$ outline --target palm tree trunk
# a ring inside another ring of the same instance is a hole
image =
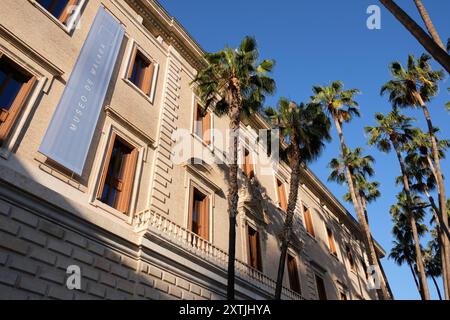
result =
[[[419,12],[422,18],[429,33],[435,42],[444,50],[446,50],[442,41],[439,36],[429,15],[421,0],[414,0],[414,1]]]
[[[433,58],[437,61],[450,73],[450,57],[445,50],[442,49],[421,27],[401,8],[392,0],[379,0],[396,18],[399,22],[403,24],[406,29],[413,35],[430,54]]]
[[[418,92],[414,92],[416,97],[423,110],[427,123],[429,133],[431,138],[432,148],[432,155],[435,168],[438,189],[439,199],[439,206],[440,212],[438,212],[442,219],[442,228],[448,230],[449,224],[447,212],[447,202],[442,173],[440,165],[440,161],[438,148],[436,138],[434,133],[434,129],[428,109],[421,96]],[[444,240],[443,245],[445,257],[446,266],[447,268],[442,270],[447,274],[447,287],[450,288],[450,242],[448,238]]]
[[[238,166],[237,162],[238,158],[238,142],[240,122],[240,110],[242,103],[242,99],[238,85],[233,91],[232,104],[230,111],[230,127],[232,136],[231,157],[229,182],[228,195],[229,232],[229,243],[228,248],[229,252],[228,261],[227,297],[228,300],[234,300],[235,296],[235,262],[236,230],[236,223],[238,199],[238,181],[237,176],[238,170]]]
[[[429,192],[427,188],[425,188],[424,191],[425,194],[429,200],[435,216],[436,222],[439,226],[441,230],[443,230],[448,239],[450,239],[450,233],[448,229],[444,224],[439,208],[437,207],[433,197],[432,196]]]
[[[414,268],[412,267],[411,263],[408,262],[408,265],[412,274],[414,281],[416,285],[416,287],[420,295],[422,300],[424,300],[422,291],[418,282],[416,274]]]
[[[442,297],[439,286],[438,285],[434,276],[429,276],[431,277],[434,284],[439,297],[439,300],[442,300]]]
[[[363,238],[366,250],[368,250],[369,263],[374,266],[378,267],[377,272],[379,275],[379,269],[376,258],[376,255],[373,255],[374,249],[368,249],[373,247],[373,243],[371,239],[370,231],[365,217],[361,209],[361,205],[358,200],[355,190],[352,176],[349,167],[345,162],[345,173],[353,205],[355,209],[358,221],[363,233]],[[333,117],[339,137],[340,141],[341,148],[342,158],[345,159],[345,155],[347,151],[347,147],[345,143],[341,125],[339,121],[336,117]],[[378,299],[383,300],[387,299],[387,296],[383,290],[377,290]]]
[[[282,243],[278,269],[276,286],[275,295],[275,300],[281,300],[282,286],[287,254],[288,247],[292,232],[292,228],[293,218],[295,210],[297,203],[298,195],[298,191],[300,183],[300,151],[296,142],[294,134],[291,140],[291,144],[294,148],[291,167],[292,168],[290,184],[288,203],[286,215],[286,219],[284,224],[282,236]]]
[[[423,261],[416,222],[414,214],[412,207],[413,202],[412,201],[408,178],[405,165],[402,157],[398,143],[395,138],[391,137],[391,141],[394,147],[400,166],[403,179],[403,184],[407,199],[409,220],[411,225],[411,229],[413,234],[414,244],[416,256],[416,264],[418,269],[420,284],[423,294],[424,300],[430,300],[430,296]]]
[[[375,244],[373,239],[371,235],[367,211],[367,204],[364,196],[359,194],[360,201],[364,214],[366,222],[368,233],[366,236],[368,237],[370,242],[369,249],[370,254],[373,258],[376,264],[374,264],[381,274],[382,278],[381,285],[381,289],[384,296],[388,299],[393,300],[392,292],[390,289],[388,281],[380,262],[379,257],[375,249]]]
[[[442,232],[442,230],[439,225],[437,228],[438,234],[439,245],[441,249],[441,260],[442,264],[441,268],[441,272],[443,284],[445,298],[446,300],[450,300],[449,296],[450,296],[449,292],[449,288],[447,286],[447,274],[442,270],[445,270],[447,265],[446,264],[444,248],[443,248],[442,244],[444,240],[444,236]]]

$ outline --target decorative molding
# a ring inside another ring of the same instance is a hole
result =
[[[49,71],[53,76],[57,77],[61,77],[65,72],[60,68],[42,55],[27,44],[21,39],[17,37],[14,33],[7,29],[4,25],[0,24],[0,36],[9,42],[14,46],[31,58],[41,66],[45,69]]]

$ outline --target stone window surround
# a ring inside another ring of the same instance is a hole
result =
[[[131,224],[133,216],[136,210],[136,205],[139,189],[140,179],[148,151],[147,144],[136,135],[116,121],[107,115],[102,131],[102,135],[92,168],[92,173],[89,180],[88,195],[90,204],[112,214],[114,216]],[[132,146],[139,150],[131,198],[129,212],[125,214],[103,203],[97,199],[97,194],[105,162],[108,145],[111,139],[113,133],[126,141]]]
[[[207,241],[214,244],[215,235],[214,232],[214,221],[215,195],[215,191],[206,185],[206,183],[201,181],[201,179],[195,177],[186,170],[186,174],[185,193],[185,210],[183,210],[183,228],[184,226],[187,230],[189,226],[190,198],[190,191],[192,186],[209,198],[209,209],[208,226],[209,238]]]
[[[28,0],[31,4],[39,10],[45,15],[53,22],[64,31],[69,35],[72,35],[74,31],[76,28],[76,24],[81,15],[81,12],[83,8],[87,2],[86,0],[79,0],[78,4],[76,6],[75,11],[72,17],[68,21],[68,25],[63,24],[59,19],[55,17],[43,7],[35,0]]]
[[[138,44],[136,40],[132,38],[128,38],[128,42],[124,56],[126,58],[122,64],[121,76],[124,82],[127,84],[137,92],[151,104],[153,105],[156,92],[156,87],[158,78],[159,68],[159,63],[145,50]],[[129,69],[130,69],[134,54],[135,50],[139,51],[148,61],[154,65],[151,85],[150,94],[148,95],[132,82],[128,78]]]
[[[40,72],[32,67],[27,63],[18,55],[4,47],[0,43],[0,51],[17,65],[36,78],[36,81],[28,96],[26,101],[22,107],[20,112],[8,135],[0,149],[0,158],[8,159],[16,146],[20,135],[34,108],[37,101],[42,93],[46,90],[44,87],[48,79]]]
[[[192,93],[191,114],[191,129],[190,127],[191,135],[192,137],[199,142],[206,148],[208,148],[214,155],[214,148],[215,150],[214,143],[214,116],[215,118],[214,112],[210,111],[211,116],[210,117],[210,144],[208,145],[205,144],[202,137],[201,137],[196,134],[195,125],[196,117],[195,113],[196,105],[197,102],[200,106],[201,107],[205,108],[204,107],[200,101],[199,97],[194,93],[194,90],[192,90],[193,94]]]

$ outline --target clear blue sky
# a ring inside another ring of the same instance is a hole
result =
[[[386,155],[366,146],[363,127],[374,123],[373,116],[375,112],[388,112],[390,108],[386,98],[379,95],[381,85],[389,79],[388,63],[397,59],[405,63],[408,52],[418,56],[425,51],[418,42],[375,0],[302,0],[298,1],[240,0],[215,1],[211,0],[182,1],[178,0],[160,0],[161,4],[176,17],[205,50],[210,52],[220,50],[226,44],[235,47],[244,35],[254,35],[258,41],[262,58],[276,59],[274,75],[278,87],[276,95],[268,100],[268,104],[274,105],[280,96],[286,96],[299,102],[308,100],[311,94],[311,86],[315,84],[326,84],[337,79],[342,80],[347,88],[358,88],[364,93],[357,98],[361,106],[362,117],[345,126],[344,131],[347,142],[352,148],[361,146],[376,158],[376,178],[381,184],[382,198],[368,207],[373,234],[388,253],[391,247],[391,223],[388,209],[395,201],[395,196],[400,189],[394,185],[394,177],[400,174],[398,164],[393,154]],[[419,297],[408,268],[398,266],[386,258],[383,263],[396,299],[418,299]],[[450,96],[445,89],[450,86],[447,78],[441,85],[441,92],[429,105],[435,126],[441,127],[441,137],[450,138],[450,115],[444,108],[445,102],[450,100]],[[438,0],[423,0],[439,33],[445,42],[450,35],[450,1]],[[327,165],[330,159],[338,155],[338,140],[333,127],[333,142],[329,144],[319,160],[310,166],[325,183],[329,173]],[[372,4],[379,4],[382,10],[382,29],[370,31],[366,27],[366,8]],[[421,22],[412,0],[396,0],[417,21]],[[326,183],[331,191],[340,199],[346,191],[344,187],[331,183]],[[421,127],[426,129],[422,111],[406,112],[417,118]],[[450,159],[441,163],[445,176],[450,177]],[[438,297],[430,279],[429,284],[433,297]],[[450,194],[450,184],[448,179],[446,185],[447,194]],[[349,211],[353,212],[351,205],[345,204]]]

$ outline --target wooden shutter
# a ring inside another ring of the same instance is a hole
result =
[[[71,6],[75,6],[78,2],[80,0],[69,0],[66,5],[59,18],[60,22],[64,24],[66,23],[68,18],[69,18],[71,12],[68,11],[69,7]]]
[[[2,142],[6,137],[9,131],[15,122],[27,99],[36,81],[36,77],[31,77],[27,82],[23,84],[12,104],[8,111],[4,110],[1,111],[2,115],[1,116],[4,122],[0,122],[0,142]]]
[[[207,240],[209,239],[209,199],[206,195],[200,207],[201,207],[200,224],[200,228],[199,233],[200,237],[201,237]]]
[[[202,118],[202,133],[203,137],[202,138],[204,143],[208,145],[211,143],[211,138],[210,140],[211,133],[210,128],[211,130],[211,116],[210,112],[206,112]]]
[[[285,212],[287,209],[286,193],[285,190],[284,185],[281,181],[277,179],[277,189],[279,204],[279,205]]]
[[[136,57],[138,50],[136,46],[135,46],[132,52],[131,58],[130,60],[128,72],[127,77],[127,79],[130,79],[132,75],[136,58]]]
[[[122,166],[124,166],[122,176],[121,178],[122,182],[122,189],[119,196],[117,209],[122,212],[128,213],[131,201],[133,186],[137,163],[138,153],[138,149],[134,148],[131,153],[124,155]]]
[[[327,227],[327,232],[329,245],[330,253],[334,255],[336,254],[336,248],[334,238],[332,231],[328,228]]]
[[[288,260],[287,258],[288,266],[288,272],[290,284],[291,289],[296,292],[300,294],[300,285],[297,265],[295,257],[288,255]]]
[[[318,296],[319,300],[327,300],[326,290],[325,287],[324,280],[320,277],[317,275],[315,275],[316,284]]]
[[[315,237],[315,233],[313,224],[312,219],[311,213],[309,209],[309,208],[304,207],[304,215],[307,232],[312,236]]]
[[[106,180],[110,163],[111,159],[112,152],[114,147],[116,137],[116,133],[112,133],[107,151],[106,152],[106,157],[104,163],[103,170],[97,194],[97,199],[101,199]]]
[[[194,195],[195,189],[191,184],[189,192],[189,200],[188,223],[188,230],[191,231],[192,231],[193,227],[193,223],[194,205]]]
[[[148,61],[149,64],[146,69],[145,72],[144,78],[143,80],[142,89],[145,94],[149,96],[152,87],[152,83],[154,67],[153,63],[149,62]]]

